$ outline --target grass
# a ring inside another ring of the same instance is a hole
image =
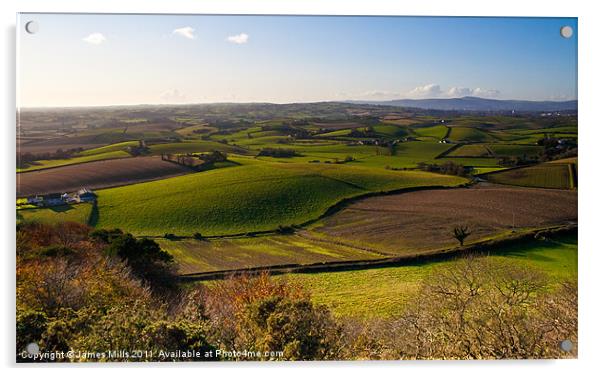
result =
[[[343,129],[341,130],[333,131],[320,134],[316,137],[335,137],[346,136],[350,134],[352,130],[350,129]]]
[[[495,158],[463,157],[454,157],[450,158],[441,158],[436,160],[436,163],[440,164],[448,161],[465,166],[471,166],[481,168],[492,168],[499,167],[499,160]]]
[[[495,156],[501,157],[506,156],[510,157],[513,156],[526,156],[531,157],[536,156],[543,151],[543,146],[528,145],[506,144],[489,144],[488,146]]]
[[[92,205],[88,203],[81,203],[83,204],[71,205],[65,205],[48,208],[30,209],[22,209],[17,211],[17,222],[28,221],[35,221],[45,223],[53,224],[61,222],[72,222],[87,223],[92,212]]]
[[[378,124],[380,125],[375,125],[373,128],[375,132],[384,136],[389,137],[402,137],[407,135],[408,134],[407,130],[399,126],[387,124]]]
[[[373,152],[369,155],[356,158],[358,165],[374,167],[382,167],[389,166],[393,168],[415,168],[419,162],[437,163],[435,158],[440,154],[452,147],[450,144],[442,144],[435,142],[412,141],[410,142],[404,142],[396,145],[395,150],[395,155],[390,156],[384,155],[377,155],[374,151],[374,147],[372,147]]]
[[[240,153],[245,150],[229,145],[211,141],[187,141],[183,142],[150,145],[151,155],[159,155],[165,153],[184,153],[207,152],[216,150],[218,151]]]
[[[36,164],[22,169],[17,169],[17,172],[23,172],[47,169],[47,168],[64,166],[88,162],[104,160],[122,158],[127,158],[132,156],[124,151],[109,151],[103,153],[87,155],[67,159],[51,160],[44,160],[36,161]]]
[[[140,145],[138,141],[125,141],[127,142],[122,142],[96,148],[86,150],[79,153],[78,156],[88,156],[107,153],[108,152],[121,151],[125,151],[129,147],[136,146]]]
[[[458,142],[478,142],[497,141],[492,135],[487,132],[477,128],[461,127],[453,127],[449,138],[453,141]]]
[[[560,189],[570,189],[572,186],[570,173],[568,164],[558,164],[546,163],[535,166],[515,169],[491,173],[484,176],[487,180],[496,183],[521,186]]]
[[[422,161],[435,163],[435,157],[453,146],[436,142],[417,141],[403,142],[396,145],[394,155],[388,155],[388,149],[371,145],[348,145],[340,142],[332,141],[337,143],[323,143],[263,144],[257,147],[257,151],[262,147],[268,147],[293,149],[301,156],[292,158],[278,158],[260,157],[264,160],[275,161],[287,163],[293,162],[300,163],[317,160],[322,162],[327,161],[343,160],[348,156],[352,156],[355,160],[348,165],[382,168],[389,166],[395,168],[412,168]]]
[[[420,283],[432,273],[447,268],[456,261],[429,262],[405,266],[350,271],[280,276],[274,278],[287,278],[302,285],[310,291],[315,302],[329,306],[338,316],[381,317],[394,316],[402,311],[408,298],[418,290]],[[577,236],[565,236],[552,241],[534,240],[521,245],[509,247],[487,257],[524,265],[543,272],[548,275],[552,284],[567,279],[577,279]]]
[[[414,171],[402,172],[355,167],[344,165],[268,163],[263,162],[192,174],[173,178],[98,191],[98,202],[99,214],[97,226],[109,228],[118,227],[139,235],[162,235],[169,232],[181,235],[190,235],[198,231],[205,235],[220,235],[273,230],[280,225],[298,225],[317,218],[333,205],[343,199],[353,197],[367,193],[422,186],[457,185],[466,181],[461,178]]]
[[[505,169],[507,168],[501,167],[477,167],[472,170],[473,175],[484,174],[491,172],[500,171]]]
[[[487,157],[491,156],[489,149],[485,145],[481,144],[471,144],[467,145],[464,145],[454,150],[446,156],[453,157]]]
[[[435,126],[421,127],[412,127],[412,131],[417,135],[423,137],[429,137],[434,139],[439,140],[443,139],[446,135],[448,131],[447,127],[443,125],[433,125]]]
[[[179,268],[179,273],[189,273],[246,268],[251,267],[295,263],[304,264],[319,262],[365,259],[372,259],[382,257],[370,252],[335,244],[325,245],[319,242],[310,240],[297,235],[271,235],[264,236],[228,239],[206,240],[185,239],[177,240],[169,240],[161,239],[157,240],[162,248],[173,256]]]

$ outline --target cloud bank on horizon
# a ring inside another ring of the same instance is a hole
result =
[[[497,99],[501,97],[501,90],[494,89],[472,88],[456,86],[444,89],[438,84],[425,84],[427,85],[418,86],[408,91],[397,91],[375,90],[368,91],[361,93],[339,93],[335,96],[337,100],[385,100],[408,99],[458,98],[463,97],[470,96],[493,99]]]

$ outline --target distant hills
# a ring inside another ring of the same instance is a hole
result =
[[[434,110],[463,111],[509,111],[530,112],[577,111],[577,100],[563,101],[536,101],[514,100],[500,100],[466,96],[467,97],[442,99],[406,99],[382,101],[364,101],[356,100],[347,102],[353,103],[409,107]]]

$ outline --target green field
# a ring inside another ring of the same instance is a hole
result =
[[[152,155],[159,155],[165,153],[184,153],[207,152],[216,150],[229,153],[231,152],[238,153],[244,153],[244,150],[233,146],[211,141],[184,141],[186,142],[171,143],[157,144],[149,146]]]
[[[507,170],[483,175],[487,180],[496,183],[521,186],[560,189],[569,189],[574,188],[572,182],[569,164],[551,163],[545,163],[539,165],[528,167]]]
[[[530,157],[535,157],[543,151],[543,147],[540,146],[530,145],[504,144],[489,144],[488,147],[493,153],[496,157],[511,156],[517,156],[521,157],[525,156]]]
[[[253,164],[215,170],[167,179],[98,191],[99,216],[95,226],[109,228],[118,227],[139,235],[162,235],[169,232],[181,235],[190,235],[197,232],[207,235],[220,235],[272,230],[281,225],[298,225],[317,218],[340,200],[369,193],[421,186],[459,185],[467,180],[457,177],[410,171],[399,172],[341,165],[264,163]]]
[[[78,156],[88,156],[100,154],[117,151],[125,151],[129,147],[138,146],[139,142],[137,141],[128,141],[112,144],[105,146],[86,150],[79,153]]]
[[[433,125],[435,126],[423,127],[411,127],[412,131],[418,136],[432,138],[436,140],[440,140],[444,138],[448,132],[448,128],[443,125]]]
[[[463,145],[458,148],[453,150],[451,153],[447,154],[448,157],[488,157],[492,156],[487,146],[482,144],[469,144],[467,145]]]
[[[449,139],[455,142],[486,142],[497,141],[492,135],[487,132],[477,128],[461,127],[453,127],[450,134]]]
[[[321,262],[381,258],[381,255],[359,249],[331,243],[323,243],[295,235],[271,235],[264,236],[224,239],[201,240],[189,239],[172,240],[158,239],[161,248],[171,254],[178,266],[180,273],[192,273],[253,267],[295,263],[302,264]]]
[[[17,222],[26,221],[34,221],[52,224],[62,222],[71,222],[88,223],[92,210],[92,204],[82,203],[83,204],[58,206],[50,208],[30,209],[17,210]]]
[[[374,131],[378,134],[385,135],[383,136],[390,137],[402,137],[407,135],[408,131],[404,128],[400,126],[387,124],[380,124],[373,127]]]
[[[350,134],[351,133],[351,129],[343,129],[341,130],[333,131],[319,134],[318,137],[337,137],[346,136]]]
[[[351,271],[308,274],[292,274],[274,278],[285,278],[301,284],[311,292],[315,302],[331,307],[335,314],[342,316],[379,317],[390,317],[400,313],[409,297],[416,292],[421,282],[430,275],[449,266],[453,261],[440,261],[404,266]],[[577,236],[565,236],[552,241],[534,240],[523,245],[508,247],[488,257],[529,266],[536,270],[541,270],[549,276],[553,283],[568,279],[577,279]]]

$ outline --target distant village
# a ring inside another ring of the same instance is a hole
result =
[[[76,192],[70,193],[56,193],[44,195],[38,195],[27,197],[26,205],[32,205],[40,207],[47,207],[81,203],[86,202],[95,202],[97,196],[91,189],[83,188]]]

